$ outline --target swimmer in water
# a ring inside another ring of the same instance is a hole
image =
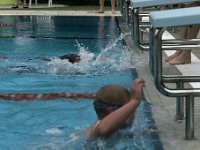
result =
[[[14,71],[18,73],[33,73],[38,71],[34,68],[35,67],[24,65],[14,65],[12,66],[8,66],[7,68],[12,71]],[[79,63],[81,59],[79,55],[75,54],[65,54],[67,55],[59,56],[58,58],[65,61],[68,61],[73,64],[75,63]],[[36,57],[34,58],[28,58],[28,60],[33,60],[38,59],[44,61],[52,61],[51,59],[44,57]],[[13,57],[1,56],[0,55],[0,59],[8,59]]]
[[[81,59],[79,55],[75,54],[68,54],[64,55],[57,57],[62,60],[68,60],[69,62],[74,64],[75,63],[79,63]],[[35,59],[39,59],[45,61],[51,61],[51,59],[44,57],[38,57]]]
[[[112,134],[112,133],[120,128],[127,126],[127,127],[132,125],[133,120],[134,116],[134,113],[136,109],[140,103],[142,97],[141,96],[142,88],[146,82],[142,79],[138,78],[133,81],[130,92],[125,88],[121,86],[117,85],[107,85],[101,88],[96,94],[93,105],[97,115],[98,119],[95,124],[91,126],[88,130],[86,137],[86,139],[89,139],[94,136],[106,137]]]
[[[73,54],[65,54],[67,55],[60,56],[58,57],[62,60],[67,60],[72,63],[79,63],[81,59],[79,55]]]
[[[62,60],[67,60],[71,63],[79,63],[81,59],[79,55],[75,54],[67,54],[65,55],[57,57]],[[45,61],[51,61],[51,59],[44,57],[38,57],[34,58],[28,58],[29,60],[38,59]],[[0,59],[7,59],[10,57],[4,56],[0,56]]]
[[[68,54],[64,55],[57,57],[62,60],[66,60],[73,64],[75,63],[79,63],[81,61],[81,57],[79,55],[73,54]],[[51,61],[51,59],[44,57],[37,57],[34,59],[39,59],[45,61]]]

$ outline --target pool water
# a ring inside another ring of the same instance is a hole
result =
[[[55,17],[51,16],[0,16],[0,22],[1,26],[0,31],[0,68],[1,82],[0,93],[44,93],[67,92],[94,93],[102,86],[108,84],[119,84],[129,89],[133,80],[137,75],[134,67],[132,55],[128,50],[123,40],[123,36],[118,23],[117,17],[63,17],[59,16]],[[120,130],[107,139],[100,138],[92,142],[85,142],[84,137],[87,130],[96,120],[96,115],[93,109],[92,103],[92,99],[67,99],[62,98],[46,101],[42,100],[28,101],[16,101],[0,100],[0,120],[1,124],[0,129],[0,147],[5,150],[10,149],[15,150],[36,150],[45,149],[59,150],[100,149],[124,149],[137,150],[141,149],[148,150],[163,149],[153,120],[151,114],[151,110],[149,105],[144,99],[138,108],[133,126],[128,129]],[[66,61],[61,60],[57,57],[70,53],[79,54],[82,62],[73,64]]]

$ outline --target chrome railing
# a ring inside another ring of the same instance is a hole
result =
[[[200,47],[200,39],[186,39],[180,40],[182,39],[176,40],[162,40],[162,36],[166,28],[159,29],[151,28],[150,29],[150,49],[149,53],[150,59],[150,68],[154,78],[155,85],[159,92],[166,96],[172,97],[176,97],[177,99],[176,119],[183,119],[184,113],[184,102],[183,98],[185,97],[186,122],[185,125],[186,125],[185,132],[185,138],[191,140],[189,139],[194,139],[194,97],[200,97],[200,87],[198,88],[188,88],[184,87],[185,82],[186,83],[193,82],[200,82],[200,74],[199,76],[187,75],[164,75],[163,72],[162,56],[164,50],[171,50],[175,48],[176,49],[186,50],[189,48]],[[169,87],[165,84],[168,83],[174,83],[177,85],[173,88]]]

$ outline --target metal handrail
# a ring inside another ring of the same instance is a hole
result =
[[[183,86],[184,82],[200,82],[200,76],[184,75],[163,75],[162,55],[162,51],[166,49],[170,49],[173,47],[182,48],[183,51],[186,48],[200,47],[199,39],[185,40],[170,40],[166,41],[162,40],[162,36],[166,28],[159,29],[152,28],[154,27],[150,28],[150,47],[153,48],[149,51],[150,53],[150,68],[154,78],[154,82],[156,87],[163,95],[171,97],[176,97],[177,99],[177,106],[179,110],[175,111],[179,113],[176,117],[177,118],[182,118],[183,112],[183,99],[179,99],[177,98],[184,97],[185,97],[186,105],[185,103],[186,109],[185,138],[189,140],[194,139],[194,97],[200,97],[200,88],[186,88]],[[181,82],[182,86],[174,88],[174,89],[168,87],[165,83],[176,83],[178,86]],[[173,42],[172,46],[169,46],[170,42]],[[168,44],[168,46],[162,46],[166,44]],[[177,45],[176,43],[175,41],[177,41]]]
[[[175,40],[169,39],[171,40],[163,40],[162,43],[162,49],[165,50],[175,50],[173,49],[180,50],[178,49],[184,50],[182,49],[186,50],[190,50],[187,48],[195,48],[200,47],[200,39],[190,39],[188,40],[184,39],[183,40],[177,39],[173,39]],[[149,50],[149,41],[137,41],[139,42],[135,44],[139,44],[139,47],[141,47],[141,49],[145,50]],[[198,41],[199,43],[199,44],[197,43]]]
[[[185,82],[200,82],[200,74],[199,76],[195,75],[189,75],[185,76],[179,75],[162,75],[162,81],[165,83],[170,83]]]
[[[179,90],[175,92],[176,91],[172,90],[171,89],[166,87],[163,83],[166,82],[183,81],[189,81],[196,82],[200,82],[200,76],[187,76],[181,75],[183,76],[178,75],[170,76],[163,76],[162,59],[162,50],[169,48],[187,48],[196,47],[200,47],[200,43],[195,44],[191,44],[172,46],[162,46],[163,44],[162,45],[163,39],[162,41],[162,36],[163,32],[167,29],[161,29],[163,30],[159,30],[155,35],[157,38],[157,45],[155,45],[156,51],[153,51],[153,54],[154,53],[152,58],[154,59],[152,63],[155,63],[153,68],[156,70],[152,70],[154,78],[156,85],[161,91],[165,91],[169,94],[166,95],[177,97],[175,96],[185,96],[188,94],[193,94],[197,96],[200,96],[200,91],[199,89],[195,90]],[[180,42],[182,42],[186,41],[187,43],[191,41],[193,43],[194,41],[198,41],[199,42],[200,40],[176,40]],[[199,94],[196,93],[199,92]],[[177,95],[174,94],[177,93]],[[181,94],[178,94],[179,93]],[[185,93],[187,94],[184,94]]]

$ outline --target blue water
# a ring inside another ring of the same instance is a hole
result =
[[[53,17],[47,16],[43,17],[35,16],[0,16],[0,22],[1,26],[0,31],[0,70],[1,80],[0,93],[29,93],[74,92],[87,92],[94,93],[102,86],[108,84],[119,84],[129,89],[133,80],[137,75],[134,67],[132,56],[124,43],[122,34],[116,17]],[[99,138],[93,143],[85,142],[84,137],[87,130],[96,120],[96,115],[92,106],[92,99],[58,99],[46,101],[41,100],[35,101],[13,101],[1,100],[0,103],[0,149],[5,150],[9,149],[16,150],[42,150],[46,149],[51,150],[59,150],[102,149],[114,149],[119,150],[123,149],[138,150],[154,150],[163,149],[159,139],[155,125],[151,115],[151,110],[149,105],[144,99],[138,109],[135,118],[136,118],[132,127],[128,129],[118,131],[117,133],[106,139]],[[76,64],[72,64],[67,61],[62,61],[57,57],[69,53],[73,53],[81,55],[81,62]]]

